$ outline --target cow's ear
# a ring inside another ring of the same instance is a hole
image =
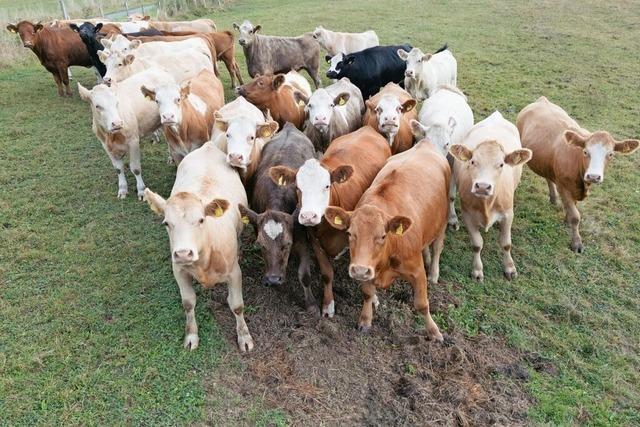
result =
[[[190,81],[185,84],[181,86],[180,93],[181,100],[187,97],[188,97],[191,92],[191,83]]]
[[[471,159],[473,154],[471,150],[461,144],[455,144],[450,147],[449,151],[454,158],[462,162],[465,162]]]
[[[403,113],[405,113],[409,112],[414,109],[417,103],[415,99],[409,99],[402,104],[401,109]]]
[[[422,61],[425,62],[427,62],[430,58],[431,60],[432,54],[430,53],[426,54],[425,53],[422,57]]]
[[[74,32],[79,32],[80,30],[78,26],[74,23],[70,23],[69,26]]]
[[[160,216],[164,215],[165,208],[167,203],[165,199],[160,196],[152,191],[148,187],[144,191],[144,197],[153,212]]]
[[[12,23],[9,23],[6,28],[7,28],[8,31],[12,33],[17,33],[18,31],[17,25]]]
[[[328,206],[325,212],[324,216],[328,224],[335,228],[339,230],[345,230],[349,228],[350,223],[351,213],[346,211],[340,207],[332,206]]]
[[[146,99],[151,101],[155,101],[155,98],[156,94],[155,90],[151,89],[144,85],[142,85],[140,89],[142,93]]]
[[[335,97],[333,102],[334,106],[343,106],[347,103],[350,98],[350,94],[348,92],[345,92],[341,93]]]
[[[299,107],[305,107],[308,102],[308,99],[306,95],[301,92],[297,91],[294,91],[293,95],[296,103]]]
[[[416,140],[420,140],[426,137],[426,132],[427,132],[429,128],[428,127],[421,124],[421,123],[414,119],[410,120],[410,125],[411,131]]]
[[[404,61],[406,61],[408,57],[408,52],[402,49],[398,49],[397,52],[398,57]]]
[[[341,165],[331,171],[330,176],[330,180],[332,184],[336,183],[340,184],[346,182],[353,175],[354,169],[351,165]]]
[[[622,154],[627,155],[632,153],[637,150],[640,144],[640,141],[635,139],[630,139],[622,141],[616,141],[614,145],[614,151],[618,152]]]
[[[274,77],[272,82],[272,86],[274,90],[278,90],[279,89],[281,85],[285,83],[285,75],[283,74],[279,74]]]
[[[529,149],[523,148],[525,149],[519,149],[512,152],[505,156],[505,163],[513,167],[523,164],[527,162],[531,159],[532,155],[532,151]]]
[[[222,116],[217,110],[214,114],[214,128],[215,128],[223,132],[226,132],[228,127],[228,121],[222,117]]]
[[[580,134],[574,131],[570,130],[566,130],[564,133],[564,137],[567,143],[571,145],[574,145],[580,148],[584,148],[587,138]]]
[[[113,42],[111,39],[107,38],[103,38],[100,42],[105,49],[110,49],[110,46],[111,48]]]
[[[129,54],[124,57],[123,62],[124,65],[129,65],[133,63],[135,59],[135,56],[131,54]]]
[[[98,23],[94,28],[94,33],[98,33],[103,27],[103,23]]]
[[[370,98],[366,100],[365,103],[366,108],[370,110],[371,112],[375,112],[375,110],[377,106],[372,100],[371,98]]]
[[[332,56],[328,55],[326,55],[325,58],[326,62],[329,63],[331,62]]]
[[[98,53],[98,57],[103,64],[107,61],[109,55],[108,54],[105,50],[101,50],[96,53]]]
[[[36,33],[43,29],[44,28],[42,24],[39,22],[35,24],[34,25],[34,30]]]
[[[252,32],[255,34],[259,32],[261,29],[261,25],[256,25],[253,30]]]
[[[412,222],[410,218],[403,216],[395,216],[388,221],[386,225],[386,232],[401,236],[408,231],[412,224]]]
[[[135,49],[139,47],[142,43],[140,40],[134,40],[129,44],[129,48],[131,49]]]
[[[274,135],[277,131],[279,126],[277,122],[272,120],[257,126],[256,132],[256,136],[262,138],[268,138]]]
[[[88,89],[83,86],[79,83],[78,84],[78,90],[80,97],[83,101],[90,101],[91,94],[91,90]]]
[[[233,22],[232,27],[238,31],[240,31],[240,26],[235,22]]]
[[[276,185],[280,186],[284,186],[295,182],[297,173],[298,171],[285,166],[274,166],[269,169],[269,175],[272,180]]]
[[[251,223],[254,228],[257,228],[258,218],[258,214],[254,211],[247,207],[241,204],[238,204],[238,208],[241,216],[241,220],[245,225]]]
[[[229,202],[224,199],[215,199],[205,206],[204,212],[206,216],[221,217],[225,213],[229,206]]]

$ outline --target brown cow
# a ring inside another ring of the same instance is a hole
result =
[[[365,101],[366,111],[363,120],[363,124],[371,126],[377,130],[386,137],[394,154],[405,151],[411,147],[413,143],[413,136],[410,124],[410,120],[417,120],[416,104],[416,100],[412,98],[410,94],[395,83],[391,82],[385,86],[375,95]]]
[[[391,154],[389,146],[381,135],[368,125],[358,130],[335,139],[329,146],[320,161],[312,158],[296,171],[285,167],[272,167],[271,178],[281,185],[296,182],[300,208],[298,219],[301,225],[311,227],[310,232],[312,246],[320,268],[324,287],[322,314],[333,318],[335,308],[332,287],[334,273],[330,259],[335,258],[345,249],[348,243],[347,234],[343,231],[335,229],[322,218],[329,205],[339,206],[347,210],[352,210]]]
[[[25,47],[31,49],[39,59],[44,68],[52,74],[57,86],[58,96],[65,96],[72,97],[72,91],[69,85],[68,67],[77,66],[92,67],[92,61],[86,47],[78,34],[69,28],[45,27],[40,23],[32,23],[28,21],[21,21],[16,24],[7,24],[7,30],[14,33],[18,33]]]
[[[527,106],[518,114],[516,123],[521,135],[522,145],[533,151],[533,156],[528,165],[534,172],[547,180],[550,202],[555,205],[558,191],[563,204],[567,222],[572,229],[571,249],[579,254],[584,250],[579,230],[581,216],[577,208],[577,202],[583,200],[587,197],[591,184],[603,183],[605,167],[616,152],[627,156],[639,148],[640,141],[636,139],[617,141],[606,131],[591,132],[583,128],[560,107],[552,103],[542,96],[535,102]]]
[[[436,285],[439,275],[439,258],[443,248],[448,219],[448,191],[451,174],[448,162],[428,140],[422,140],[417,146],[403,153],[390,157],[369,188],[362,196],[352,213],[340,207],[329,206],[324,215],[327,223],[339,230],[346,230],[349,234],[350,265],[349,276],[360,282],[365,299],[359,321],[359,329],[365,333],[371,326],[373,314],[373,304],[377,305],[376,288],[387,289],[398,276],[411,284],[414,294],[414,308],[426,318],[426,333],[431,340],[443,341],[442,335],[430,315],[427,289],[428,285],[424,262],[430,258],[429,282]],[[431,258],[429,249],[434,253]]]

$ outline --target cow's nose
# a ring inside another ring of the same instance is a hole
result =
[[[227,161],[232,165],[236,165],[237,166],[241,165],[244,159],[243,155],[239,153],[229,153],[227,157]]]
[[[265,275],[263,283],[267,286],[277,286],[281,285],[284,281],[284,277],[280,275],[276,275],[270,274],[269,275]]]
[[[182,249],[178,250],[175,250],[173,254],[173,258],[174,262],[182,263],[191,262],[194,260],[194,251],[190,249]]]
[[[349,266],[349,274],[353,279],[358,280],[371,280],[373,277],[373,269],[372,267],[353,264]]]
[[[244,90],[241,86],[237,86],[236,88],[235,86],[235,93],[238,95],[242,95],[244,94]]]
[[[103,81],[106,85],[110,85],[112,80],[110,77],[103,76],[105,77],[103,77]]]
[[[319,123],[326,123],[327,121],[327,120],[326,116],[316,116],[315,119],[316,122]]]
[[[407,70],[405,72],[405,76],[408,77],[412,77],[413,75],[413,71]]]
[[[319,219],[318,215],[314,212],[300,212],[299,217],[299,222],[304,225],[316,225],[320,222]]]
[[[163,114],[162,117],[163,121],[170,121],[174,120],[174,114],[168,113],[167,114]]]
[[[585,179],[587,182],[592,183],[600,183],[602,180],[602,176],[598,174],[586,174]]]
[[[474,185],[474,192],[481,194],[489,194],[492,188],[492,185],[487,183],[476,182]]]

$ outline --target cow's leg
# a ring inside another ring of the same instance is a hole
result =
[[[136,180],[136,184],[138,200],[144,200],[144,191],[146,187],[143,181],[141,173],[141,156],[139,142],[138,140],[132,140],[129,144],[130,171],[134,174]]]
[[[572,197],[570,192],[560,187],[560,194],[563,204],[567,221],[571,228],[572,233],[571,248],[575,253],[583,253],[583,246],[581,237],[579,231],[579,227],[581,216],[576,205],[576,201]]]
[[[305,69],[312,79],[314,83],[316,89],[322,87],[322,83],[319,77],[319,68],[317,65],[316,67],[312,67],[306,68],[305,66]]]
[[[185,330],[184,347],[191,350],[195,350],[198,346],[199,342],[198,329],[195,317],[196,295],[192,285],[192,276],[188,273],[180,269],[174,264],[172,265],[174,276],[178,284],[186,319]]]
[[[228,296],[227,300],[229,307],[235,315],[236,323],[237,341],[241,352],[251,351],[254,346],[253,340],[250,334],[243,315],[244,308],[242,290],[242,275],[239,264],[236,263],[231,274],[231,278],[228,284]]]
[[[161,129],[156,129],[151,135],[151,139],[153,144],[156,144],[160,142],[162,131]]]
[[[499,236],[500,243],[503,253],[503,271],[506,279],[511,280],[517,277],[517,273],[515,265],[511,255],[511,230],[513,219],[513,210],[508,210],[500,222],[500,238]]]
[[[418,273],[407,277],[413,289],[414,295],[414,306],[417,311],[424,316],[426,323],[425,329],[429,339],[441,342],[443,341],[443,337],[437,325],[432,318],[430,314],[428,296],[428,286],[424,264],[419,269]],[[418,260],[422,264],[422,259]]]
[[[63,65],[59,67],[60,73],[60,77],[65,88],[67,97],[72,97],[73,95],[72,91],[70,87],[69,77],[68,73],[69,69],[67,65]]]
[[[103,83],[103,79],[98,69],[94,66],[92,67],[91,67],[94,72],[96,76],[97,82],[97,84],[101,84]]]
[[[449,192],[449,202],[448,223],[449,227],[455,230],[459,230],[459,223],[458,218],[456,214],[455,207],[455,199],[457,190],[456,186],[456,182],[452,177],[450,181]]]
[[[235,74],[238,80],[240,85],[243,85],[244,83],[239,66],[235,60],[235,58],[232,59],[233,63],[233,66]]]
[[[61,97],[64,97],[64,92],[62,82],[62,80],[58,71],[53,71],[52,74],[56,84],[57,88],[58,95]]]
[[[117,198],[122,199],[126,198],[128,191],[128,187],[124,171],[125,167],[123,158],[116,158],[105,148],[114,168],[116,169],[118,177],[118,189]]]
[[[297,228],[294,231],[294,250],[299,260],[298,273],[298,278],[300,283],[303,288],[306,310],[319,317],[320,312],[312,292],[311,285],[311,273],[310,271],[311,259],[309,251],[309,247],[306,235],[306,230],[301,226],[293,226]]]
[[[552,205],[556,205],[557,201],[557,189],[555,184],[552,180],[548,179],[545,181],[547,181],[549,192],[549,200]]]
[[[361,314],[359,319],[358,330],[361,332],[368,332],[371,327],[372,323],[373,315],[373,305],[377,302],[376,289],[373,281],[361,282],[361,290],[363,294],[364,299]]]
[[[335,315],[335,304],[332,289],[332,285],[334,273],[331,262],[318,241],[316,239],[312,239],[312,245],[320,270],[324,289],[323,298],[322,315],[331,318]]]
[[[231,89],[234,89],[236,86],[236,79],[235,70],[233,64],[232,59],[226,56],[223,56],[222,59],[229,73],[231,81]]]
[[[433,253],[432,256],[431,262],[428,267],[429,269],[429,273],[428,282],[431,284],[437,284],[439,277],[439,266],[440,256],[443,249],[446,231],[446,226],[441,233],[431,245],[431,249]]]
[[[431,252],[430,247],[429,245],[425,245],[422,250],[423,262],[425,266],[430,266],[431,264]]]
[[[462,214],[464,222],[469,234],[474,254],[473,256],[472,277],[477,281],[482,281],[484,277],[483,274],[483,267],[481,259],[481,251],[483,247],[483,239],[478,227],[471,216],[463,211]]]
[[[73,80],[73,76],[70,68],[67,68],[67,75],[69,80]]]

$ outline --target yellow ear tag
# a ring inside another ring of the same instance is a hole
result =
[[[241,219],[242,223],[246,225],[247,224],[249,223],[249,219],[248,216],[242,216]]]
[[[400,223],[395,232],[395,234],[400,236],[401,235],[403,234],[403,225],[401,224]]]
[[[270,129],[266,128],[262,130],[261,135],[264,138],[271,136],[271,133]]]
[[[214,216],[216,217],[220,217],[222,216],[224,212],[222,208],[217,206],[214,212]]]
[[[16,30],[12,28],[12,29],[9,30],[10,32],[15,34],[16,32]]]
[[[344,98],[340,98],[339,102],[338,103],[339,106],[342,106],[346,104],[346,100]]]
[[[305,105],[304,101],[300,99],[298,102],[298,106],[301,107],[305,107]]]
[[[285,186],[287,184],[286,179],[285,181],[281,175],[278,179],[278,185],[281,186]]]
[[[151,101],[153,101],[151,97],[149,95],[145,95],[145,99]]]
[[[335,216],[334,219],[334,224],[338,225],[342,225],[343,223],[343,222],[340,216]]]

